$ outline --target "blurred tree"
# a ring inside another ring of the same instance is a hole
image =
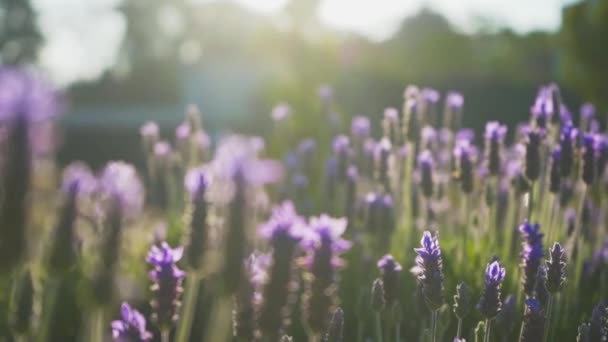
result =
[[[591,1],[587,0],[567,7],[563,11],[562,27],[560,35],[562,45],[561,62],[562,71],[566,81],[574,86],[587,100],[591,100],[604,109],[608,107],[608,81],[608,62],[608,1]]]
[[[29,0],[0,0],[0,62],[4,64],[18,64],[31,63],[36,61],[38,49],[42,42],[42,37],[38,29],[36,19],[36,14]]]

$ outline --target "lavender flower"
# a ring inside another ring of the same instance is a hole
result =
[[[543,309],[547,307],[549,301],[550,295],[547,289],[546,278],[547,280],[547,275],[546,266],[542,265],[538,267],[538,272],[536,278],[536,282],[534,288],[534,297],[541,305]]]
[[[271,114],[272,118],[275,122],[279,122],[284,120],[289,117],[291,113],[291,109],[289,105],[285,103],[280,103],[274,107]]]
[[[603,303],[599,304],[593,309],[589,329],[589,341],[600,341],[602,342],[608,340],[608,306]]]
[[[526,134],[526,138],[525,169],[525,175],[528,180],[532,182],[536,181],[539,178],[541,170],[540,162],[541,158],[540,153],[540,148],[542,140],[543,135],[543,131],[538,129],[528,128]]]
[[[560,170],[561,152],[561,148],[558,146],[556,146],[551,155],[551,165],[549,177],[549,191],[554,194],[556,194],[560,191],[561,185],[561,174]]]
[[[503,302],[500,311],[496,317],[496,323],[497,327],[501,332],[505,336],[509,336],[513,330],[515,326],[516,320],[516,303],[514,295],[508,295],[506,299]]]
[[[487,122],[485,129],[485,156],[487,167],[491,175],[495,176],[499,174],[501,167],[502,150],[505,136],[507,131],[507,127],[495,121]]]
[[[376,278],[372,285],[371,294],[371,306],[373,310],[377,313],[379,313],[383,311],[386,305],[385,298],[383,282],[380,278]]]
[[[53,240],[51,250],[49,257],[49,267],[55,272],[64,272],[70,269],[76,262],[76,252],[74,236],[75,224],[78,214],[78,196],[90,194],[95,190],[97,183],[89,168],[85,165],[77,162],[71,164],[64,170],[62,187],[65,197],[54,232]]]
[[[323,341],[326,342],[342,342],[343,340],[344,313],[342,309],[339,306],[334,312],[330,324],[329,328],[325,337]]]
[[[566,122],[563,126],[560,136],[559,143],[561,153],[559,169],[562,177],[568,177],[571,173],[573,169],[574,165],[574,143],[578,138],[578,130],[572,126],[572,122]]]
[[[420,184],[421,182],[422,191],[425,197],[430,198],[433,194],[434,183],[433,176],[433,171],[434,163],[432,155],[429,150],[424,150],[418,157],[418,166],[420,171],[421,179]]]
[[[392,146],[388,138],[383,138],[376,146],[375,158],[376,162],[376,179],[382,184],[383,184],[386,190],[390,190],[389,163],[391,154]]]
[[[293,291],[295,284],[293,279],[293,266],[298,244],[305,235],[305,224],[303,218],[297,214],[292,202],[285,202],[274,209],[271,218],[260,229],[260,235],[269,240],[273,249],[272,260],[269,269],[269,277],[263,291],[263,299],[258,320],[262,335],[271,339],[275,339],[279,337],[283,327],[289,322],[291,310],[290,306],[293,302]]]
[[[189,217],[189,222],[190,234],[188,244],[186,247],[186,258],[189,267],[195,270],[200,270],[204,261],[202,261],[208,237],[208,204],[205,197],[210,183],[209,177],[206,171],[202,168],[196,168],[191,170],[186,174],[185,181],[185,187],[188,191],[191,199]]]
[[[577,342],[591,342],[590,337],[590,324],[588,323],[583,323],[579,325],[578,329]]]
[[[112,329],[112,334],[114,342],[143,342],[152,340],[153,335],[148,331],[146,329],[146,321],[143,315],[135,309],[131,308],[129,304],[125,303],[122,303],[121,310],[121,319],[113,321],[111,325]]]
[[[498,261],[493,261],[487,265],[485,272],[483,292],[477,306],[477,308],[480,312],[483,318],[490,320],[495,318],[501,310],[502,303],[500,297],[501,284],[504,280],[507,271],[500,265]]]
[[[267,273],[268,259],[266,255],[259,255],[251,254],[244,262],[244,267],[245,277],[240,285],[235,297],[235,306],[233,312],[233,334],[237,341],[253,341],[258,337],[256,320],[259,307],[262,298],[260,290],[267,278]]]
[[[147,257],[147,262],[153,266],[150,276],[153,282],[151,289],[154,297],[151,303],[154,312],[152,317],[161,330],[170,329],[179,316],[179,309],[181,305],[180,297],[183,290],[181,286],[183,280],[186,274],[175,265],[183,257],[183,247],[172,249],[167,243],[163,242],[160,247],[153,245],[150,250]]]
[[[542,129],[546,129],[549,122],[554,113],[553,100],[551,94],[551,90],[547,87],[542,87],[539,91],[536,99],[534,104],[531,108],[532,117],[537,127]]]
[[[357,116],[352,119],[351,126],[351,134],[356,140],[362,141],[369,136],[371,127],[370,126],[370,121],[368,117],[362,116]]]
[[[474,180],[473,178],[475,151],[468,141],[464,140],[459,140],[456,144],[454,151],[454,155],[457,161],[457,168],[456,177],[460,182],[462,191],[467,194],[471,193],[473,190]]]
[[[543,340],[545,323],[545,317],[544,312],[541,305],[537,300],[532,298],[528,298],[525,303],[526,309],[524,314],[522,331],[520,341],[523,342],[535,342]]]
[[[377,264],[378,267],[381,271],[382,281],[384,289],[384,300],[387,306],[391,307],[398,302],[399,294],[399,275],[402,269],[401,265],[390,255],[387,254],[380,259]]]
[[[529,297],[534,296],[534,288],[536,283],[538,271],[541,263],[544,252],[542,241],[543,234],[540,231],[540,224],[531,224],[526,220],[519,228],[523,240],[522,245],[522,254],[521,252],[522,262],[521,267],[523,271],[522,276],[522,282],[525,294]]]
[[[472,299],[471,292],[468,286],[463,281],[457,285],[456,291],[456,295],[454,297],[454,301],[453,310],[458,319],[461,320],[465,318],[469,313],[471,309],[472,303]]]
[[[350,243],[340,238],[347,226],[347,220],[332,218],[326,215],[310,218],[309,225],[311,233],[305,244],[310,253],[304,263],[312,277],[307,285],[303,300],[304,317],[310,329],[316,334],[321,334],[327,331],[327,326],[335,305],[336,297],[336,269],[343,266],[344,262],[339,258],[339,254],[350,248]]]
[[[345,178],[351,151],[350,148],[350,141],[348,137],[344,135],[339,135],[334,138],[333,145],[333,149],[334,153],[337,163],[337,176],[340,181],[344,180]]]
[[[415,260],[416,264],[412,272],[416,277],[426,303],[430,310],[434,311],[440,308],[444,304],[443,285],[443,266],[441,254],[441,250],[439,245],[437,232],[434,236],[429,231],[425,231],[421,240],[421,248],[414,248],[415,252],[418,254]]]
[[[602,177],[605,173],[606,167],[608,164],[608,137],[604,135],[605,136],[597,136],[596,149],[597,153],[597,157],[596,161],[597,169],[596,174],[598,178]]]
[[[143,125],[141,126],[140,131],[144,151],[148,154],[152,152],[154,146],[159,139],[160,134],[160,130],[158,124],[152,121],[148,121]]]
[[[546,282],[547,290],[552,294],[559,292],[563,287],[565,283],[566,279],[566,274],[565,270],[566,266],[566,254],[565,250],[559,243],[555,242],[553,246],[550,250],[550,259],[546,260],[547,270],[547,275]]]
[[[368,193],[365,199],[367,204],[366,223],[367,230],[371,232],[377,232],[377,235],[389,237],[394,229],[394,204],[391,196],[387,194],[375,193]]]
[[[583,165],[582,168],[582,179],[589,187],[593,184],[596,178],[596,172],[597,168],[596,163],[596,152],[595,135],[587,133],[583,135],[582,145],[583,143],[582,160]]]
[[[394,145],[400,142],[399,137],[400,139],[399,130],[399,113],[397,109],[393,108],[386,108],[384,112],[382,123],[383,132],[383,136],[389,139],[390,143]]]

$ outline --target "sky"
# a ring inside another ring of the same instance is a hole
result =
[[[322,23],[331,28],[354,31],[365,35],[374,40],[382,40],[388,38],[397,29],[400,22],[406,16],[415,14],[421,7],[426,6],[444,15],[461,30],[471,32],[477,28],[482,17],[501,27],[507,27],[522,33],[532,30],[556,30],[561,20],[561,9],[565,0],[353,0],[322,0],[318,14]],[[125,31],[126,24],[122,16],[114,9],[121,0],[33,0],[39,15],[41,29],[46,36],[46,42],[41,52],[42,65],[59,85],[65,85],[78,80],[89,80],[94,79],[115,62],[122,37]],[[196,0],[200,1],[235,1],[252,10],[272,15],[279,11],[288,0]]]

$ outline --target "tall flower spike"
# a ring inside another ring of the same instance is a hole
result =
[[[590,324],[588,323],[583,323],[579,325],[578,329],[577,342],[591,342],[590,337]]]
[[[544,311],[541,305],[537,300],[532,298],[528,298],[525,303],[526,308],[523,319],[523,324],[520,342],[537,342],[543,340],[545,323],[545,318]]]
[[[371,305],[372,309],[378,313],[382,312],[386,305],[384,291],[384,287],[381,279],[378,278],[373,281],[371,292]]]
[[[186,247],[186,258],[188,266],[192,269],[197,270],[201,269],[203,262],[203,258],[208,237],[208,204],[205,197],[210,183],[209,177],[206,171],[201,168],[196,168],[191,170],[186,174],[185,181],[185,188],[189,193],[191,201],[189,215],[189,227],[190,231],[188,243]]]
[[[303,303],[304,317],[310,329],[317,335],[326,333],[329,320],[333,312],[336,300],[336,270],[344,265],[343,260],[339,258],[339,254],[350,248],[351,243],[341,238],[347,226],[347,220],[333,218],[324,214],[318,217],[311,218],[309,222],[311,233],[305,244],[310,253],[305,261],[310,277],[304,294]]]
[[[562,177],[566,177],[570,176],[574,166],[574,143],[578,138],[578,130],[572,126],[572,122],[566,122],[563,126],[560,136],[559,143],[561,153],[560,160],[560,164],[559,168]]]
[[[558,146],[556,146],[551,155],[551,165],[549,177],[549,191],[554,194],[559,193],[561,186],[561,176],[560,167],[561,153],[561,149],[558,144]]]
[[[608,164],[608,137],[605,135],[601,136],[598,136],[596,145],[597,157],[596,163],[597,169],[596,174],[598,178],[604,176],[606,168]]]
[[[333,143],[333,149],[334,155],[336,159],[337,165],[337,176],[339,181],[345,180],[349,160],[351,151],[350,140],[347,136],[343,135],[339,135],[334,138]]]
[[[526,134],[526,142],[525,165],[525,174],[526,178],[530,181],[535,181],[539,178],[541,170],[540,162],[541,158],[540,153],[540,148],[544,132],[540,129],[528,128]]]
[[[269,241],[272,247],[272,261],[269,267],[269,276],[263,290],[263,301],[260,309],[258,321],[262,336],[271,340],[277,340],[283,329],[289,322],[295,286],[293,267],[298,245],[304,236],[305,224],[303,218],[297,214],[292,202],[286,202],[274,208],[270,219],[260,228],[260,235]]]
[[[468,140],[460,140],[456,142],[456,146],[454,150],[454,155],[456,159],[457,168],[456,177],[460,182],[462,191],[467,194],[471,193],[473,190],[474,178],[473,180],[474,167],[475,149],[470,144]]]
[[[370,121],[368,117],[362,116],[357,116],[352,119],[351,124],[351,133],[354,138],[360,141],[362,141],[369,136],[370,132]]]
[[[546,129],[554,113],[554,106],[550,87],[542,87],[539,91],[536,99],[534,104],[531,108],[532,117],[537,127],[542,129]]]
[[[507,126],[501,124],[495,121],[487,122],[485,129],[485,156],[487,168],[492,176],[498,175],[501,169],[502,159],[502,152],[505,136],[507,132]]]
[[[400,142],[399,127],[399,113],[397,109],[393,108],[386,108],[384,112],[382,123],[383,132],[383,136],[389,139],[392,145],[396,145]]]
[[[487,265],[484,278],[484,286],[482,294],[476,308],[480,311],[483,318],[488,319],[492,319],[496,317],[501,310],[502,303],[500,298],[501,292],[500,292],[502,283],[505,278],[506,272],[505,268],[501,267],[498,261],[493,261]]]
[[[390,255],[387,254],[380,259],[377,264],[378,267],[381,271],[381,278],[383,283],[384,291],[384,298],[386,305],[390,308],[396,303],[398,302],[399,294],[399,276],[402,269],[401,265]]]
[[[421,248],[414,249],[417,254],[415,261],[416,265],[412,271],[416,277],[426,303],[430,310],[434,311],[440,308],[444,304],[443,285],[443,268],[441,252],[438,240],[438,234],[433,235],[428,231],[424,231],[421,241]]]
[[[388,138],[382,138],[376,146],[375,157],[375,161],[376,165],[375,170],[376,176],[375,178],[384,186],[387,191],[391,191],[390,190],[389,163],[390,161],[392,146]]]
[[[259,255],[251,254],[244,262],[244,268],[245,276],[235,296],[235,303],[233,311],[233,335],[237,341],[247,342],[255,340],[258,334],[257,329],[257,314],[261,299],[261,287],[267,278],[267,272],[268,260],[267,255]]]
[[[433,194],[434,186],[433,171],[434,163],[432,155],[430,151],[424,150],[418,157],[418,165],[421,179],[420,180],[422,191],[425,197],[430,198]]]
[[[121,320],[116,320],[111,323],[113,340],[115,342],[143,342],[152,340],[153,336],[150,332],[146,330],[146,321],[144,317],[141,313],[134,309],[127,303],[122,303],[121,310]]]
[[[522,262],[521,267],[523,272],[522,275],[522,282],[525,294],[529,297],[534,296],[534,289],[536,282],[538,271],[544,254],[544,250],[542,242],[543,235],[540,231],[540,224],[531,224],[526,220],[519,228],[522,238],[522,253],[521,251]]]
[[[547,289],[550,293],[554,294],[560,291],[563,287],[566,281],[566,274],[565,270],[566,266],[566,254],[565,250],[559,243],[555,242],[553,246],[550,250],[550,259],[546,261],[547,269],[547,276],[546,283]]]
[[[515,297],[512,295],[508,295],[506,299],[502,302],[501,310],[498,314],[496,318],[496,322],[497,328],[501,331],[504,336],[509,336],[513,330],[515,326],[516,320],[516,308]]]
[[[377,236],[389,237],[394,229],[395,222],[394,213],[394,204],[391,196],[387,194],[377,193],[367,193],[365,200],[367,205],[366,222],[366,227],[369,232],[378,232]]]
[[[183,257],[183,247],[172,249],[166,242],[162,242],[160,247],[153,245],[148,253],[147,260],[149,264],[153,266],[150,276],[153,283],[151,288],[153,292],[153,299],[151,303],[154,312],[152,317],[161,330],[170,329],[174,323],[178,319],[179,309],[181,305],[180,298],[183,291],[181,285],[186,274],[175,265]]]
[[[593,309],[590,322],[589,337],[589,341],[606,341],[608,338],[608,306],[604,304],[599,304]]]
[[[463,282],[457,285],[456,291],[456,295],[454,297],[454,301],[453,310],[455,314],[459,319],[463,319],[467,316],[471,309],[472,305],[472,299],[471,292],[468,286]]]
[[[546,267],[543,265],[539,266],[534,289],[534,298],[540,303],[542,308],[546,310],[549,300],[550,294],[547,289],[546,281],[547,275]]]
[[[328,331],[325,337],[324,342],[342,342],[343,340],[344,313],[342,309],[339,306],[334,312],[330,324]]]
[[[582,157],[582,179],[587,186],[591,186],[594,182],[596,178],[596,173],[597,169],[596,162],[596,145],[595,136],[589,133],[585,133],[583,137],[582,144],[583,144]]]

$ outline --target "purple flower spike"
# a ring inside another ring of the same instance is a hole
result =
[[[191,132],[192,130],[188,122],[184,122],[177,126],[175,130],[175,136],[178,142],[179,141],[183,141],[187,140],[191,136]]]
[[[593,104],[589,103],[584,103],[581,107],[580,111],[581,113],[581,118],[587,121],[590,121],[595,115],[595,107]]]
[[[496,259],[487,265],[484,276],[484,288],[480,299],[477,305],[478,309],[484,318],[489,319],[495,318],[501,310],[502,303],[500,299],[500,291],[501,285],[505,278],[506,274],[506,270],[501,266]]]
[[[421,92],[423,98],[427,103],[434,104],[438,103],[440,98],[440,94],[437,90],[430,88],[423,88]]]
[[[86,164],[79,162],[74,162],[67,166],[63,171],[62,190],[66,193],[76,192],[84,195],[91,194],[97,187],[97,181],[89,168]]]
[[[364,139],[369,136],[370,132],[370,122],[368,117],[362,116],[357,116],[352,119],[351,126],[351,132],[352,136],[357,138]]]
[[[453,110],[461,110],[464,104],[464,98],[462,94],[457,92],[451,91],[447,93],[446,99],[446,103],[447,107]]]
[[[495,121],[486,123],[485,134],[485,155],[488,171],[489,169],[490,174],[495,176],[499,174],[501,167],[502,150],[505,136],[507,131],[507,127]]]
[[[153,245],[150,250],[147,257],[147,262],[155,268],[149,273],[154,284],[151,288],[154,294],[154,298],[151,303],[154,312],[153,318],[158,324],[160,329],[170,329],[173,324],[178,319],[180,303],[180,297],[183,290],[181,285],[186,273],[178,268],[175,264],[183,257],[184,248],[180,247],[173,249],[165,242],[162,242],[160,247]]]
[[[115,203],[121,211],[121,215],[128,217],[134,217],[138,215],[143,208],[144,196],[144,191],[143,186],[137,174],[136,170],[132,165],[122,162],[109,162],[103,170],[99,179],[100,189],[103,195],[110,201],[115,201]]]
[[[525,342],[531,342],[542,341],[544,336],[545,319],[545,315],[540,302],[532,298],[530,298],[525,301],[526,309],[524,315],[520,341]]]
[[[533,225],[526,220],[519,228],[523,240],[521,258],[522,256],[522,262],[521,266],[523,270],[522,280],[524,291],[528,297],[532,297],[534,294],[534,288],[536,283],[538,272],[544,253],[542,241],[543,235],[540,231],[540,226],[538,223]]]
[[[273,208],[271,217],[266,223],[262,224],[259,230],[260,236],[268,240],[281,239],[287,238],[294,241],[299,241],[305,236],[305,226],[304,219],[298,215],[292,202],[290,201],[285,201],[280,205]]]
[[[534,104],[531,108],[531,113],[537,127],[542,129],[546,129],[547,125],[551,118],[554,113],[554,107],[551,91],[551,89],[547,87],[543,87],[540,89]]]
[[[550,293],[554,294],[560,291],[563,287],[566,281],[566,251],[559,243],[555,242],[553,246],[550,250],[550,259],[546,260],[547,270],[547,275],[546,283],[547,289]]]
[[[540,153],[540,148],[544,134],[544,130],[539,129],[526,128],[526,142],[525,165],[525,175],[528,180],[532,182],[537,180],[540,176],[541,169],[540,162],[541,158]]]
[[[399,274],[402,270],[402,266],[390,255],[387,254],[380,259],[377,264],[378,268],[381,270],[382,275],[382,279],[384,290],[384,300],[387,306],[391,308],[393,304],[398,301],[399,291]]]
[[[551,165],[549,177],[549,191],[554,194],[558,194],[560,190],[561,186],[561,176],[560,169],[561,153],[561,149],[558,144],[558,146],[556,146],[551,155]]]
[[[454,155],[456,159],[457,172],[456,177],[461,183],[461,188],[464,193],[471,193],[473,190],[474,178],[473,180],[474,165],[474,161],[476,154],[476,150],[470,143],[468,140],[457,140],[454,151]]]
[[[21,116],[29,123],[42,122],[56,117],[60,111],[59,96],[53,89],[48,82],[33,74],[24,70],[10,67],[0,67],[0,121],[9,121]]]
[[[113,321],[111,324],[113,341],[118,342],[140,342],[152,340],[153,335],[148,331],[146,329],[146,321],[144,317],[141,313],[134,309],[127,303],[123,303],[121,306],[121,319]]]
[[[443,287],[443,268],[441,252],[438,240],[438,234],[433,235],[428,231],[424,231],[421,241],[421,248],[415,248],[414,251],[418,254],[415,260],[416,266],[412,269],[412,273],[416,276],[418,283],[428,307],[433,311],[438,309],[444,304]]]
[[[582,169],[582,179],[588,186],[592,185],[595,181],[597,177],[596,173],[597,169],[596,162],[596,139],[595,135],[589,133],[585,133],[583,137],[582,144],[583,149],[582,154],[582,160],[583,164]]]
[[[140,129],[140,133],[142,137],[147,139],[152,138],[156,139],[159,137],[160,131],[159,127],[157,123],[152,121],[149,121],[142,125]]]
[[[559,141],[559,145],[561,150],[560,173],[562,177],[568,177],[571,173],[573,169],[574,165],[574,143],[578,138],[578,130],[572,126],[572,122],[567,122],[563,125]]]
[[[423,192],[423,193],[427,198],[433,195],[434,182],[433,177],[433,173],[434,161],[431,152],[425,149],[418,157],[418,165],[420,172],[420,180]]]

